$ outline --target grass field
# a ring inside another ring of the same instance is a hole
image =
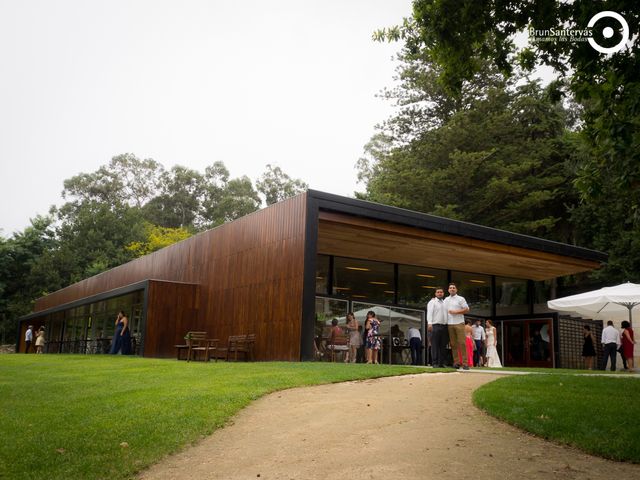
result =
[[[116,356],[48,355],[1,355],[0,363],[0,479],[129,479],[134,473],[223,426],[231,416],[254,400],[269,392],[292,387],[418,372],[415,368],[378,365],[359,365],[319,363],[204,363]]]
[[[475,404],[500,419],[544,438],[576,446],[587,452],[615,460],[640,463],[640,379],[628,378],[618,375],[610,377],[553,374],[546,375],[523,375],[504,377],[483,386],[474,392],[473,399]]]

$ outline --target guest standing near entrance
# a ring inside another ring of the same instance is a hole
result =
[[[45,344],[45,327],[43,326],[42,325],[36,334],[36,343],[35,341],[36,348],[36,353],[39,354],[43,354],[43,352]]]
[[[583,344],[582,355],[584,358],[587,369],[592,370],[593,368],[594,359],[596,355],[595,346],[595,342],[589,325],[584,325],[583,330],[584,342]]]
[[[131,340],[129,327],[128,323],[129,323],[128,319],[124,311],[120,311],[117,316],[115,322],[115,331],[110,352],[112,354],[116,354],[120,352],[124,355],[130,354],[131,348]]]
[[[357,354],[358,350],[361,345],[361,334],[359,330],[358,322],[353,313],[349,312],[346,317],[347,321],[347,328],[349,332],[349,350],[346,358],[345,363],[349,361],[352,363],[355,363],[357,359]]]
[[[380,321],[376,317],[374,311],[368,311],[365,326],[368,322],[369,328],[367,334],[366,348],[367,362],[365,363],[372,364],[370,363],[378,364],[378,353],[380,349],[381,343],[379,332]]]
[[[414,326],[410,326],[407,333],[411,352],[412,365],[422,365],[422,340],[420,330]]]
[[[486,322],[486,336],[487,350],[486,354],[488,367],[501,368],[502,366],[497,349],[497,331],[493,324],[492,320],[488,319]]]
[[[464,314],[470,311],[465,299],[457,294],[457,286],[452,283],[448,286],[449,295],[444,301],[445,309],[447,313],[447,321],[449,337],[454,361],[454,368],[459,368],[461,364],[457,363],[461,351],[462,367],[465,371],[469,369],[466,347],[466,338],[464,324],[465,326]]]
[[[623,353],[623,357],[627,362],[627,369],[632,370],[634,369],[634,347],[635,343],[633,329],[628,321],[623,321],[621,325],[623,329],[621,336],[621,341]]]
[[[448,337],[447,316],[444,304],[444,290],[440,287],[436,287],[435,292],[435,297],[428,302],[427,307],[427,313],[428,331],[431,332],[431,346],[432,366],[435,368],[444,368],[445,364],[446,352],[445,353],[446,346],[449,341]]]
[[[601,342],[603,346],[603,358],[601,366],[601,370],[606,370],[607,360],[610,359],[610,371],[616,371],[617,349],[621,343],[620,334],[613,326],[613,322],[608,320],[607,325],[602,331]]]
[[[33,326],[29,324],[28,328],[25,333],[25,343],[26,347],[25,349],[25,353],[29,353],[29,352],[33,338]]]
[[[472,339],[472,334],[473,332],[470,319],[465,319],[464,330],[465,328],[465,345],[467,356],[468,363],[470,367],[477,366],[477,364],[473,362],[474,352],[474,343]],[[460,356],[459,360],[462,361],[462,359]]]
[[[485,358],[484,353],[486,349],[486,333],[484,328],[482,327],[480,319],[476,319],[472,328],[472,338],[475,345],[475,349],[473,355],[473,362],[474,366],[485,366]]]

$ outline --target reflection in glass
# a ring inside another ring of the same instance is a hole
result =
[[[446,271],[442,270],[413,266],[405,265],[399,265],[398,270],[398,303],[416,307],[425,308],[429,300],[434,297],[435,287],[441,287],[446,289],[447,275]]]
[[[489,316],[492,314],[491,295],[491,277],[488,275],[452,271],[452,280],[456,285],[458,290],[458,294],[466,299],[470,309],[469,315]]]
[[[329,272],[330,266],[330,255],[317,255],[316,278],[316,294],[320,294],[323,295],[328,293]]]
[[[524,314],[528,313],[528,283],[526,280],[503,277],[496,277],[496,315],[507,315]]]
[[[369,300],[384,303],[393,303],[395,295],[394,274],[394,266],[390,263],[335,257],[334,262],[334,277],[333,294],[345,298],[351,298],[360,301]]]

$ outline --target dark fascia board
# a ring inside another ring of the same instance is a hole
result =
[[[39,317],[89,304],[130,293],[139,290],[146,290],[150,282],[169,283],[178,283],[197,286],[196,284],[181,282],[176,282],[164,280],[148,279],[131,284],[104,292],[60,305],[51,308],[36,312],[23,316],[18,319],[20,323]]]
[[[320,210],[330,211],[348,214],[360,217],[419,228],[427,230],[533,250],[556,254],[563,256],[598,262],[605,262],[608,257],[607,253],[553,241],[456,220],[431,215],[405,209],[313,190],[308,190],[308,195],[316,200]]]

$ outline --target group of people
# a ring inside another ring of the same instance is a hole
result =
[[[469,313],[469,307],[464,297],[458,295],[457,286],[452,282],[448,287],[449,296],[445,297],[443,288],[437,286],[434,298],[430,300],[427,306],[427,316],[428,330],[431,334],[431,354],[433,367],[444,367],[447,363],[447,347],[450,346],[452,354],[454,368],[461,368],[466,371],[473,366],[502,367],[497,350],[497,331],[490,319],[486,321],[486,325],[484,329],[479,318],[472,327],[470,319],[465,320],[464,314]]]
[[[35,333],[36,338],[35,343],[36,354],[40,354],[44,353],[45,341],[45,326],[41,326]],[[31,348],[33,341],[34,335],[33,326],[29,325],[25,333],[25,353],[30,353]]]
[[[608,321],[607,326],[603,329],[601,337],[601,342],[603,350],[603,357],[600,366],[600,370],[606,370],[607,363],[610,363],[610,370],[615,372],[617,364],[617,353],[620,353],[623,363],[624,370],[629,371],[634,370],[634,349],[635,341],[633,329],[628,321],[623,321],[621,325],[623,330],[619,331],[613,326],[613,321]],[[582,355],[585,359],[586,367],[591,370],[593,366],[596,355],[595,342],[590,326],[586,325],[583,328],[584,341]]]
[[[448,286],[449,296],[444,297],[444,289],[439,287],[435,289],[435,297],[427,304],[427,321],[430,340],[431,365],[435,367],[444,367],[450,363],[447,354],[449,345],[452,353],[454,368],[462,368],[466,370],[473,366],[502,367],[497,350],[497,332],[491,320],[486,320],[486,327],[483,327],[479,319],[472,325],[470,320],[465,320],[464,314],[470,310],[465,299],[457,294],[457,286],[452,283]],[[362,327],[353,313],[349,312],[346,316],[346,326],[340,327],[337,319],[333,319],[328,341],[328,349],[334,354],[346,332],[346,352],[344,361],[353,363],[360,362],[371,364],[378,364],[384,336],[380,334],[381,321],[371,309],[367,314]],[[422,365],[423,340],[419,328],[412,326],[406,332],[412,365]],[[399,338],[401,334],[395,334],[391,328],[392,337]],[[392,355],[394,343],[390,351]]]
[[[122,353],[126,355],[131,353],[131,338],[129,325],[129,321],[124,311],[119,311],[115,321],[115,331],[109,353],[114,354]],[[41,326],[35,334],[36,339],[35,341],[36,353],[40,354],[44,353],[45,339],[45,326]],[[33,326],[29,325],[25,333],[25,353],[30,353],[34,337]]]

